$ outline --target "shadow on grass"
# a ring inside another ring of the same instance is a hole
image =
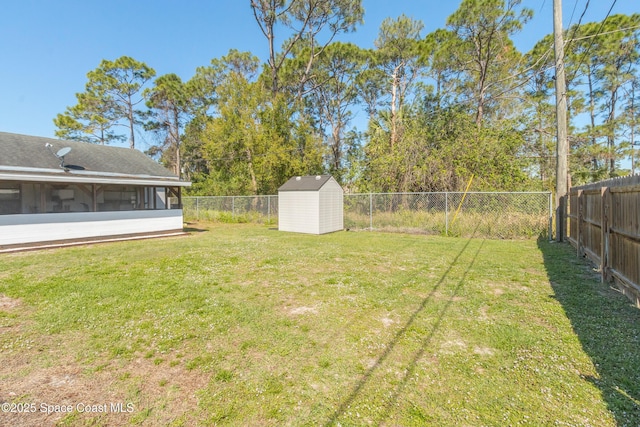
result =
[[[464,246],[451,262],[449,266],[428,294],[402,327],[393,337],[372,367],[368,369],[360,379],[347,397],[343,400],[338,408],[324,426],[334,425],[360,395],[364,388],[370,381],[373,375],[383,364],[419,316],[425,309],[429,302],[448,277],[452,269],[456,266],[474,238],[468,239]],[[462,276],[455,286],[454,290],[446,304],[440,312],[434,324],[427,335],[423,339],[419,348],[412,358],[405,370],[405,374],[402,379],[392,392],[387,400],[380,424],[388,417],[391,410],[412,376],[418,363],[423,356],[433,337],[441,325],[445,315],[465,281],[469,272],[473,267],[484,244],[482,240]]]
[[[184,232],[192,233],[196,233],[205,232],[209,230],[205,228],[198,228],[196,227],[197,223],[191,222],[186,222],[186,226],[182,227]]]
[[[539,238],[538,245],[543,255],[546,270],[556,298],[561,304],[585,352],[591,359],[598,373],[598,377],[585,378],[599,388],[603,398],[619,426],[640,426],[640,310],[633,306],[627,298],[601,282],[599,278],[585,260],[578,258],[571,245],[552,243]]]

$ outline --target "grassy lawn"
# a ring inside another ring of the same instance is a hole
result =
[[[190,236],[0,255],[0,403],[0,425],[112,426],[117,425],[371,425],[498,426],[509,425],[640,426],[640,311],[630,306],[626,298],[607,288],[568,246],[538,241],[503,241],[363,232],[343,232],[320,236],[283,233],[258,225],[198,223]]]

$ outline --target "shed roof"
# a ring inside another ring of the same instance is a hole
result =
[[[170,171],[138,150],[119,147],[97,145],[84,142],[53,139],[49,138],[0,132],[0,179],[17,179],[22,178],[26,180],[45,179],[50,178],[56,181],[97,182],[116,181],[120,182],[131,181],[151,181],[160,184],[186,186],[188,182],[182,181]],[[61,168],[61,160],[53,154],[65,147],[72,148],[64,157],[64,165],[66,169]],[[52,144],[48,149],[46,144]]]
[[[331,175],[316,175],[314,176],[298,176],[290,178],[286,183],[279,187],[278,191],[317,191],[321,188],[331,179],[333,179]]]

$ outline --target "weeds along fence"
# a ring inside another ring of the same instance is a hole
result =
[[[263,196],[207,196],[183,197],[183,212],[186,220],[208,220],[224,222],[251,222],[271,224],[277,224],[278,216],[278,196],[272,195],[265,195]]]
[[[470,193],[450,192],[440,193],[407,193],[357,194],[345,196],[344,203],[345,209],[344,220],[346,228],[449,235],[450,236],[473,236],[508,239],[517,238],[530,238],[549,233],[550,203],[550,193],[498,193],[476,192]]]
[[[550,238],[553,207],[550,192],[478,192],[466,193],[456,192],[435,193],[377,193],[344,195],[344,227],[351,230],[370,230],[432,234],[468,237],[472,236],[505,239],[518,239],[542,236]],[[277,224],[278,216],[278,197],[274,195],[262,196],[233,196],[183,197],[184,216],[188,220],[210,220],[228,222],[253,222]]]
[[[572,188],[568,196],[569,200],[567,216],[569,223],[567,240],[576,248],[578,256],[586,256],[600,268],[602,281],[613,281],[619,289],[640,307],[640,176],[630,176]]]

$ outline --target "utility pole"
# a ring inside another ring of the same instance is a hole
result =
[[[631,90],[631,134],[630,138],[631,148],[631,155],[632,175],[635,175],[635,141],[634,137],[635,131],[635,89],[636,83],[632,81]]]
[[[564,215],[566,210],[565,203],[567,192],[568,181],[567,160],[568,147],[567,138],[567,104],[565,74],[564,63],[564,48],[562,14],[562,5],[561,0],[554,0],[553,6],[554,26],[555,78],[556,100],[556,113],[557,135],[556,158],[557,162],[556,167],[556,242],[562,242],[566,233]]]

